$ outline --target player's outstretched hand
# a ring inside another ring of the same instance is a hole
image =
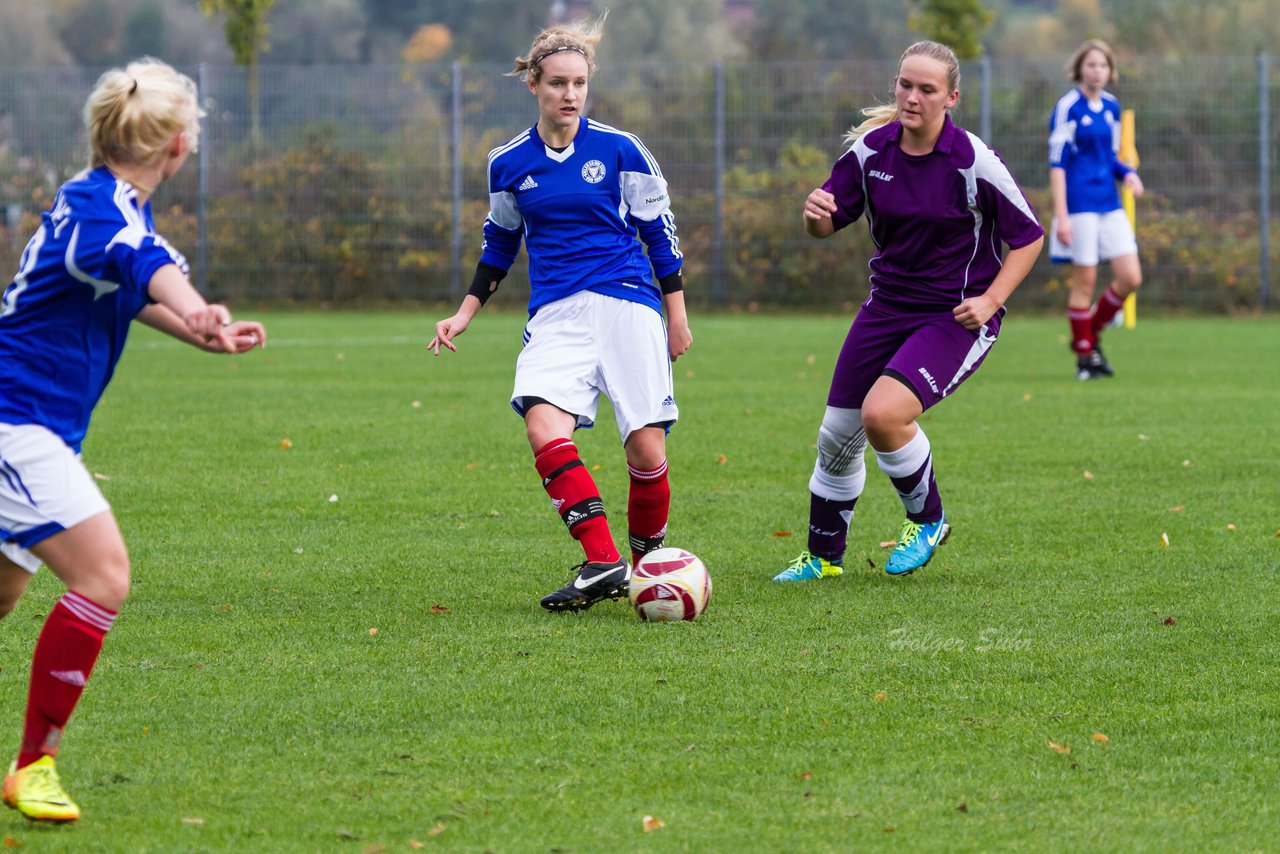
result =
[[[1144,190],[1144,186],[1137,172],[1129,172],[1125,177],[1123,182],[1125,187],[1129,189],[1133,194],[1135,198],[1143,196]]]
[[[234,344],[225,336],[223,330],[231,323],[231,315],[226,306],[219,304],[209,304],[188,312],[182,318],[188,330],[205,342],[206,350],[217,341],[213,349],[219,352],[234,352]]]
[[[442,346],[451,351],[457,352],[457,348],[453,343],[453,339],[462,334],[469,327],[470,318],[460,313],[436,323],[435,327],[436,335],[427,345],[428,349],[433,351],[434,355],[438,356]]]
[[[254,321],[237,321],[229,324],[220,330],[220,335],[206,341],[204,347],[208,352],[237,354],[246,352],[260,346],[265,348],[267,340],[265,329],[261,323]]]

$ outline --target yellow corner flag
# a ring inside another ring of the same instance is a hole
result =
[[[1133,109],[1123,109],[1121,117],[1120,159],[1135,170],[1139,164],[1139,158],[1136,147],[1134,113]],[[1123,309],[1123,321],[1125,328],[1131,329],[1136,327],[1136,293],[1131,293],[1126,297]],[[1134,195],[1128,187],[1124,185],[1121,189],[1123,207],[1136,234],[1136,208]]]

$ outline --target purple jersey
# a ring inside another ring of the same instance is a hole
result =
[[[909,155],[899,147],[902,125],[897,120],[862,135],[836,163],[823,189],[833,194],[838,209],[831,218],[837,231],[856,221],[865,211],[876,251],[870,262],[871,298],[906,308],[947,311],[966,298],[984,293],[1002,267],[1002,243],[1015,250],[1034,242],[1044,234],[1036,214],[999,156],[976,136],[959,127],[947,116],[934,150],[926,155]]]

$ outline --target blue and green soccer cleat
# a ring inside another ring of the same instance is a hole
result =
[[[891,553],[885,567],[887,573],[895,576],[908,574],[925,566],[932,558],[936,550],[949,537],[950,525],[946,522],[945,513],[939,520],[929,523],[915,523],[909,519],[905,520],[904,525],[896,546]]]
[[[773,582],[792,582],[813,580],[839,576],[843,572],[841,560],[832,561],[812,554],[806,550],[793,560],[789,566],[773,578]]]

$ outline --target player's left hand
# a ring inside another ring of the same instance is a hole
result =
[[[687,323],[669,323],[667,329],[670,358],[673,363],[690,348],[693,340],[692,334]]]
[[[953,317],[968,330],[977,330],[982,327],[999,308],[998,304],[985,294],[965,299],[953,309]]]
[[[1124,186],[1132,192],[1135,198],[1143,196],[1144,190],[1144,186],[1137,172],[1131,172],[1125,175],[1123,182]]]
[[[260,346],[265,347],[267,339],[265,329],[261,323],[254,321],[239,321],[230,323],[221,329],[218,336],[206,340],[203,348],[209,352],[238,354],[246,352]]]

